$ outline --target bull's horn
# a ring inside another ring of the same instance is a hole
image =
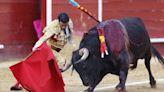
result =
[[[89,50],[87,48],[83,48],[79,50],[79,54],[83,56],[77,61],[74,63],[76,64],[82,61],[86,60],[89,55]]]
[[[72,64],[72,62],[71,61],[67,61],[66,63],[65,61],[64,67],[60,69],[61,71],[62,72],[63,72],[69,69]]]

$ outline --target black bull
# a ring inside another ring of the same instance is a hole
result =
[[[150,40],[149,36],[141,19],[140,18],[132,17],[129,18],[126,18],[119,20],[120,24],[124,24],[123,25],[126,30],[123,35],[124,38],[122,38],[116,42],[115,43],[121,46],[118,51],[112,49],[115,47],[111,47],[111,43],[115,41],[110,41],[110,37],[106,36],[109,33],[105,31],[105,35],[107,47],[108,49],[109,55],[105,55],[105,57],[101,59],[100,45],[99,36],[97,30],[97,26],[101,25],[101,23],[95,27],[88,31],[90,32],[84,34],[83,39],[82,39],[78,50],[74,51],[72,57],[71,63],[80,76],[80,77],[82,81],[85,86],[90,86],[84,91],[88,92],[92,92],[105,75],[109,73],[114,74],[119,76],[119,83],[116,87],[116,90],[117,88],[119,92],[126,92],[125,85],[129,68],[133,69],[137,67],[137,60],[140,59],[145,59],[145,65],[147,69],[149,74],[149,78],[151,87],[156,87],[156,82],[152,74],[150,67],[150,60],[152,56],[152,54],[158,58],[159,62],[163,65],[164,65],[164,60],[159,53],[152,45],[150,42]],[[124,43],[120,45],[121,40]],[[114,33],[109,36],[116,34]],[[110,27],[109,30],[106,31],[110,31]],[[128,41],[128,42],[125,41],[129,40]]]

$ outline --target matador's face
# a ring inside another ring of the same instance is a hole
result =
[[[59,23],[62,30],[64,30],[68,25],[68,23],[64,23],[60,21]]]

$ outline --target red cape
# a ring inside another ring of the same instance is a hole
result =
[[[23,61],[10,67],[11,70],[13,74],[19,83],[27,90],[31,92],[64,92],[64,84],[61,73],[58,66],[55,58],[51,49],[51,48],[48,47],[46,43],[43,43],[39,49],[40,50],[38,50],[34,52],[27,58]]]

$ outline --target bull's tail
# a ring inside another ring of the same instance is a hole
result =
[[[162,65],[164,69],[164,59],[160,54],[155,47],[152,46],[152,51],[153,55],[157,57],[158,60]]]

